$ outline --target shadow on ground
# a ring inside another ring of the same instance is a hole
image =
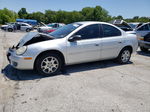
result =
[[[101,69],[109,67],[120,66],[122,65],[118,64],[111,60],[107,61],[101,61],[88,63],[80,64],[75,65],[67,66],[65,72],[63,72],[57,75],[64,75],[68,76],[72,74],[70,73],[74,73],[83,71],[87,71],[97,69]],[[45,76],[40,75],[36,72],[32,70],[20,70],[14,69],[11,65],[7,65],[2,71],[2,72],[8,79],[13,80],[20,81],[29,80],[33,80],[37,79],[46,78]],[[130,64],[132,64],[132,62],[127,63]],[[51,77],[53,77],[52,75]]]
[[[141,51],[137,51],[137,54],[145,56],[150,56],[150,51],[145,52]]]
[[[35,71],[31,70],[18,70],[14,68],[9,64],[10,65],[8,65],[1,71],[8,79],[13,80],[19,81],[26,80],[31,80],[44,78],[44,76],[42,76],[36,73]]]

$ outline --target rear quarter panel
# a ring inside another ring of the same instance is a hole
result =
[[[123,36],[125,36],[125,46],[132,46],[133,52],[136,52],[138,48],[138,40],[136,35],[134,34],[127,34],[127,33]]]

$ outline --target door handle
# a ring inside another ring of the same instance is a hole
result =
[[[120,40],[118,43],[122,43]]]
[[[99,44],[95,44],[95,46],[99,46]]]

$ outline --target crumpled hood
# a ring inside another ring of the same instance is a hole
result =
[[[18,48],[19,47],[23,47],[21,46],[33,44],[39,42],[45,41],[48,40],[52,40],[53,38],[46,34],[41,33],[37,32],[31,32],[27,34],[19,41],[19,43],[15,46],[14,47]]]
[[[23,46],[26,42],[30,40],[35,36],[39,34],[38,32],[31,32],[27,34],[19,41],[19,43],[18,47],[19,47]]]

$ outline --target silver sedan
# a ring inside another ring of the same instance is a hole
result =
[[[136,51],[138,47],[138,43],[136,35],[132,34],[128,34],[124,32],[124,31],[117,27],[108,23],[102,22],[78,22],[70,24],[69,24],[49,34],[44,34],[36,32],[31,32],[26,35],[21,39],[19,43],[8,50],[7,56],[9,61],[12,66],[18,69],[33,69],[37,70],[40,74],[47,75],[52,75],[60,72],[60,70],[64,67],[62,66],[93,61],[111,59],[117,59],[120,63],[124,64],[129,62],[132,53]]]

